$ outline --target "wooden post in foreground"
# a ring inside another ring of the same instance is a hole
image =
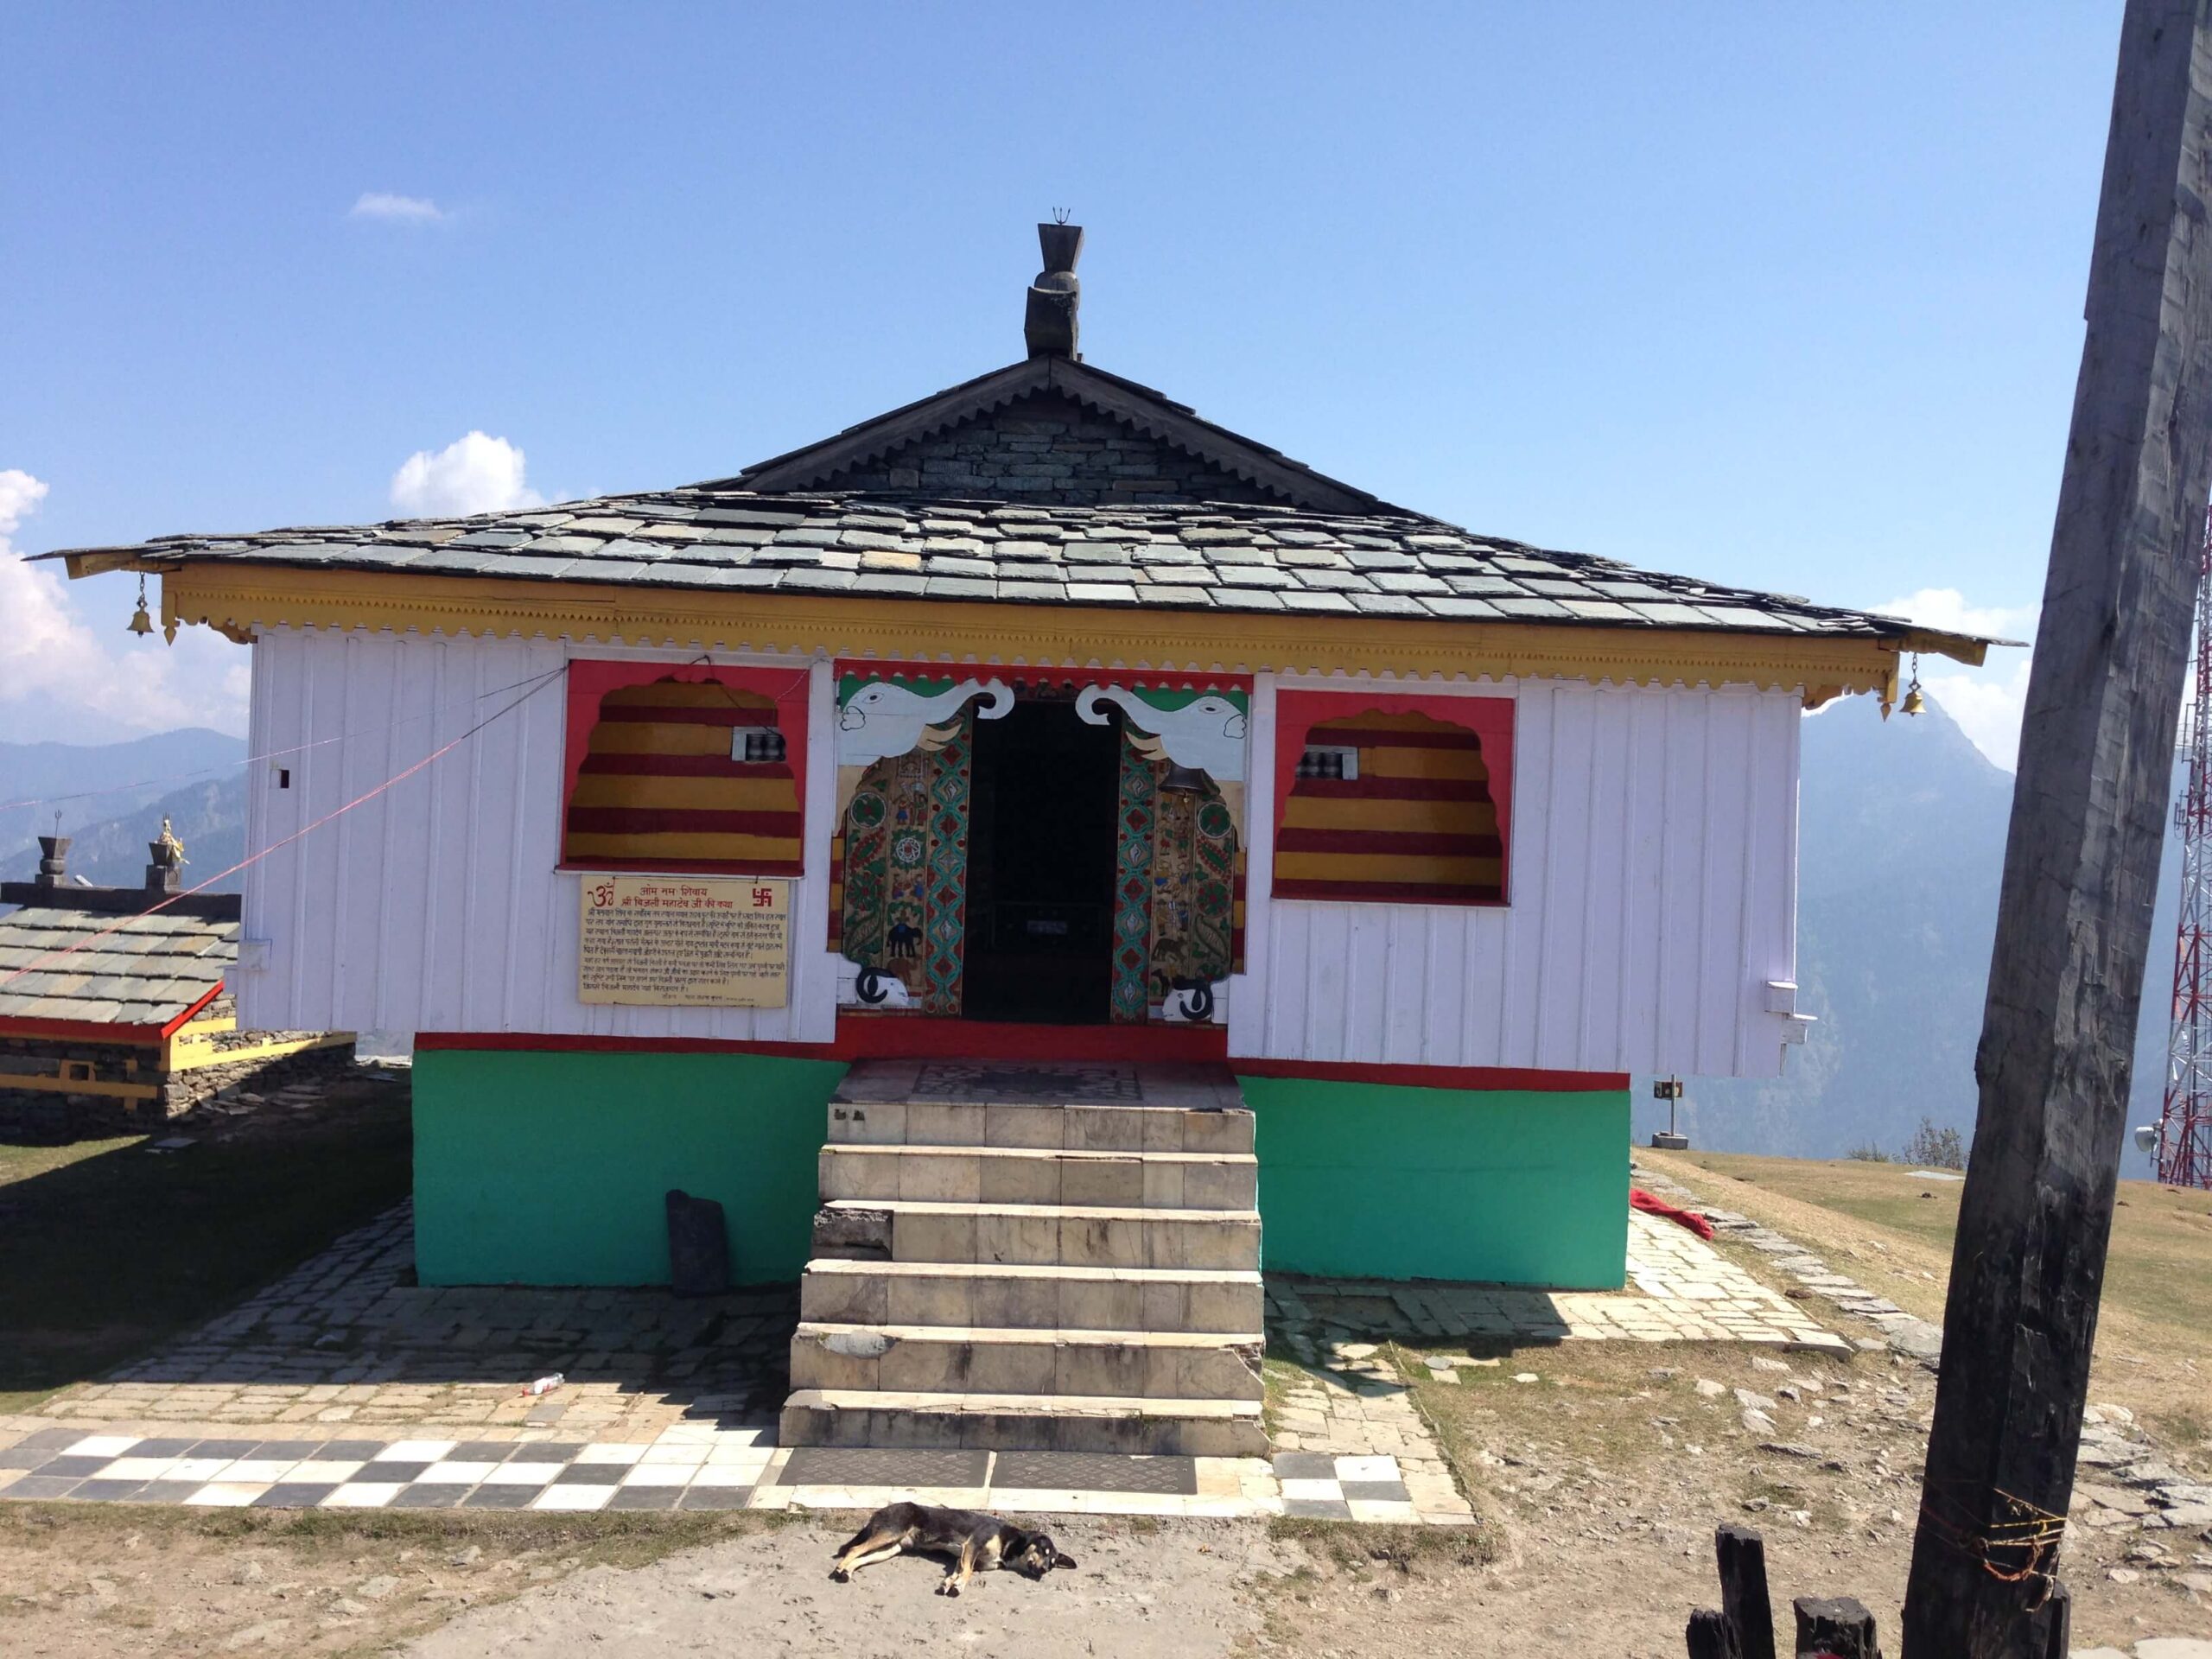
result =
[[[2088,295],[2087,330],[2025,715],[1977,1076],[1980,1102],[1949,1283],[1942,1369],[1904,1615],[1904,1659],[1983,1659],[2047,1652],[2056,1546],[2069,1507],[2116,1183],[2206,502],[2207,442],[2212,432],[2212,205],[2209,0],[2127,0]]]

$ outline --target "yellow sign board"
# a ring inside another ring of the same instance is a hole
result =
[[[785,1007],[790,957],[790,882],[785,880],[609,874],[584,876],[581,896],[577,995],[585,1004],[754,1007]]]

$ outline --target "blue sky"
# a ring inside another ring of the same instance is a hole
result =
[[[1478,530],[1844,604],[1881,605],[1935,589],[1923,609],[2031,631],[2062,460],[2119,22],[2119,4],[1906,8],[1100,6],[601,7],[155,8],[76,3],[14,9],[0,71],[0,532],[19,554],[174,531],[379,519],[413,502],[552,498],[714,477],[1016,357],[1037,220],[1065,207],[1085,226],[1084,354],[1341,478]],[[0,575],[0,726],[83,734],[240,718],[238,652],[217,642],[131,645],[124,578],[59,591],[15,566]],[[1988,675],[1931,681],[1986,747],[2004,752],[2024,652]]]

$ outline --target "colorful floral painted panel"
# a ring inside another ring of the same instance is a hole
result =
[[[1147,759],[1126,726],[1122,753],[1111,1014],[1115,1023],[1141,1023],[1177,991],[1197,995],[1194,1010],[1210,1007],[1211,989],[1237,966],[1240,852],[1236,812],[1219,785],[1205,778],[1197,788],[1164,788],[1175,767],[1170,761]]]
[[[972,761],[972,715],[962,713],[951,737],[939,747],[920,748],[879,760],[863,771],[845,811],[837,860],[842,885],[832,946],[861,968],[862,1002],[911,1007],[931,1014],[957,1014],[961,1011],[965,934],[965,900]]]

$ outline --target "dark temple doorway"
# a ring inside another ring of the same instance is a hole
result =
[[[1071,701],[1022,699],[1004,717],[975,722],[963,1013],[979,1020],[1076,1024],[1107,1023],[1109,1018],[1121,733],[1118,714],[1109,725],[1090,725],[1078,719]]]

